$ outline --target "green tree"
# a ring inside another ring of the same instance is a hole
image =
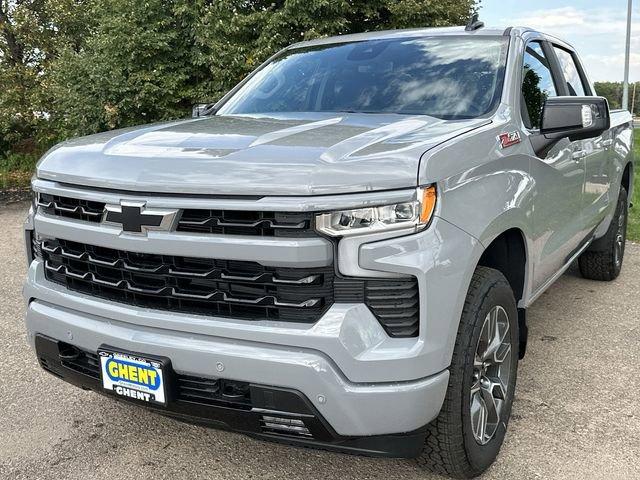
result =
[[[594,85],[597,95],[604,96],[608,101],[611,109],[616,109],[621,108],[622,96],[622,82],[596,82]]]
[[[9,150],[28,153],[40,150],[40,143],[46,144],[50,139],[49,121],[50,97],[47,90],[51,61],[56,58],[61,47],[65,46],[80,49],[84,38],[89,32],[90,19],[86,16],[86,6],[90,0],[0,0],[0,157]]]
[[[623,87],[622,82],[597,82],[594,84],[597,95],[604,96],[608,101],[611,109],[620,109],[622,105]],[[640,115],[640,82],[635,82],[635,98],[633,94],[634,88],[633,82],[629,86],[629,110],[635,115]],[[634,105],[630,105],[633,101]]]
[[[198,90],[202,99],[217,99],[263,61],[280,49],[294,42],[326,36],[388,29],[433,26],[461,25],[466,23],[476,4],[475,0],[318,0],[314,1],[302,0],[258,1],[235,0],[218,0],[205,6],[199,21],[195,62],[207,71],[207,79],[199,86]]]
[[[456,25],[465,24],[477,4],[474,0],[74,0],[0,0],[0,157],[10,151],[37,153],[57,140],[113,128],[186,116],[193,103],[216,100],[258,65],[282,47],[295,42],[324,36],[393,28]]]
[[[91,13],[96,28],[81,49],[65,48],[52,66],[50,90],[52,94],[51,121],[60,136],[77,135],[141,123],[183,116],[191,104],[192,88],[197,84],[198,68],[192,64],[193,35],[198,9],[183,1],[173,0],[146,0],[142,2],[132,2],[128,0],[103,0],[92,5]]]

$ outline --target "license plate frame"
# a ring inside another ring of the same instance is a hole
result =
[[[120,398],[136,401],[155,406],[166,407],[168,399],[167,393],[169,390],[167,384],[170,376],[169,371],[170,362],[166,359],[125,351],[107,346],[99,347],[98,354],[100,363],[101,383],[103,390]]]

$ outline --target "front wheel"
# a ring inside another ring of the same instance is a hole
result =
[[[519,340],[517,312],[515,298],[508,282],[499,271],[484,267],[478,267],[472,279],[461,318],[452,360],[447,394],[440,414],[428,427],[425,448],[417,463],[433,472],[461,478],[471,478],[481,474],[493,463],[502,445],[509,420],[516,382]]]

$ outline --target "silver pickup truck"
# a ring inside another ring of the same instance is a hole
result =
[[[486,29],[477,22],[466,27],[379,32],[328,38],[296,44],[276,54],[198,118],[125,129],[67,141],[45,154],[33,180],[33,204],[25,225],[29,267],[25,288],[27,336],[43,369],[72,384],[177,417],[287,443],[377,456],[416,457],[424,468],[458,477],[475,477],[491,465],[503,443],[514,397],[518,359],[524,356],[527,339],[526,310],[576,259],[585,278],[614,281],[621,269],[632,180],[632,117],[625,111],[610,112],[606,100],[597,96],[574,49],[564,41],[527,28]]]

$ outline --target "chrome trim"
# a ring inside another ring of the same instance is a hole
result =
[[[105,212],[95,212],[87,210],[82,206],[72,207],[74,208],[65,207],[61,206],[58,202],[50,202],[46,203],[38,199],[37,206],[44,208],[54,208],[55,210],[73,213],[80,213],[84,215],[92,216],[97,217],[102,216]]]
[[[148,216],[162,216],[161,224],[157,226],[141,225],[141,232],[126,231],[127,234],[140,235],[144,236],[150,231],[170,231],[174,230],[180,209],[163,209],[149,208],[146,201],[126,201],[122,200],[117,204],[106,204],[101,223],[104,225],[111,226],[123,230],[123,223],[107,221],[108,212],[122,214],[122,207],[128,207],[139,208],[141,217]]]
[[[298,285],[310,284],[319,279],[320,275],[315,274],[304,277],[300,279],[280,279],[269,273],[264,273],[250,277],[225,274],[222,269],[216,268],[210,270],[206,272],[188,272],[175,270],[168,266],[167,274],[187,277],[202,278],[206,278],[220,271],[220,279],[223,280],[256,282],[260,281],[266,283]],[[132,266],[123,259],[119,259],[114,261],[107,261],[95,258],[86,252],[79,254],[74,254],[67,251],[61,246],[51,247],[46,244],[46,242],[42,242],[41,247],[44,252],[51,254],[60,254],[62,257],[77,260],[86,261],[92,264],[116,268],[122,268],[129,271],[147,273],[158,273],[165,269],[166,265],[161,265],[157,267],[148,268]]]
[[[274,296],[270,295],[261,297],[254,299],[242,299],[231,297],[225,292],[217,290],[210,293],[201,295],[181,293],[173,287],[162,287],[156,290],[144,289],[133,286],[128,280],[120,280],[115,282],[111,282],[101,279],[91,272],[80,274],[73,272],[64,265],[60,265],[56,267],[50,265],[48,261],[45,261],[45,269],[58,273],[62,273],[70,277],[85,280],[115,288],[124,288],[129,291],[136,293],[141,293],[151,295],[157,295],[165,293],[177,298],[186,298],[204,300],[209,300],[218,295],[222,295],[221,302],[257,305],[269,300],[271,305],[277,307],[283,307],[304,308],[313,307],[319,303],[320,299],[314,298],[306,300],[300,303],[281,302]]]
[[[277,223],[269,219],[264,219],[256,221],[252,223],[232,222],[219,221],[216,217],[210,217],[201,221],[180,220],[177,225],[184,225],[201,226],[208,225],[210,222],[214,224],[213,226],[228,227],[239,227],[252,228],[257,227],[264,223],[268,224],[270,228],[279,229],[301,229],[305,228],[306,224],[304,221],[297,224],[283,224]]]

